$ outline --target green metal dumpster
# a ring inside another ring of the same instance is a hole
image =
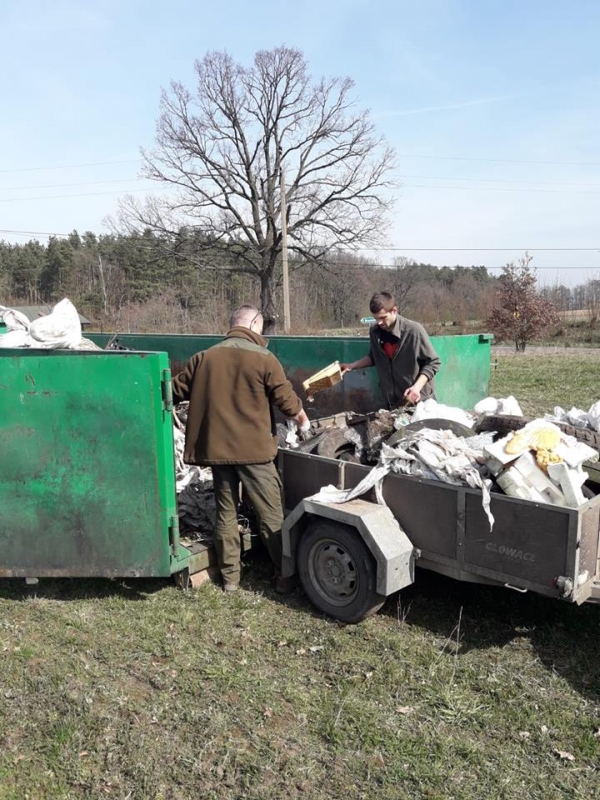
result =
[[[458,336],[432,337],[432,342],[441,359],[442,366],[436,380],[436,394],[440,402],[468,409],[488,394],[490,374],[490,360],[492,337],[489,333]],[[297,391],[303,398],[302,381],[333,361],[349,362],[359,359],[368,352],[368,338],[364,336],[332,337],[306,336],[274,336],[269,338],[269,348],[277,356]],[[329,390],[318,394],[309,410],[312,416],[322,416],[343,411],[365,412],[381,408],[385,403],[380,393],[375,368],[354,370],[346,376],[343,382]],[[160,334],[118,334],[120,343],[136,350],[158,350],[168,352],[173,375],[177,374],[194,353],[208,348],[222,340],[223,336]],[[108,334],[90,334],[89,338],[104,348],[110,337]]]
[[[171,376],[166,353],[81,352],[30,350],[3,350],[0,361],[0,576],[168,576],[189,567],[190,552],[179,543],[175,486],[172,417]]]

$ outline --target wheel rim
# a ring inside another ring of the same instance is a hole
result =
[[[338,542],[333,539],[322,539],[311,547],[308,556],[308,572],[311,584],[320,596],[329,604],[340,607],[349,605],[356,597],[359,587],[359,573],[351,554]]]

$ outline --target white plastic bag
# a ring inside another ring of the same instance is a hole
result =
[[[27,330],[9,330],[8,332],[0,336],[0,348],[4,348],[8,349],[15,348],[28,348],[32,346],[32,340]]]
[[[518,402],[514,396],[498,399],[493,397],[487,397],[477,403],[474,407],[475,413],[480,414],[523,416],[522,411]]]
[[[413,422],[429,419],[438,418],[457,422],[467,427],[472,428],[474,424],[474,420],[470,414],[462,409],[442,404],[431,398],[418,403],[412,418]]]
[[[592,405],[588,412],[588,423],[589,427],[598,432],[600,432],[600,401],[598,401]]]
[[[0,306],[0,316],[2,316],[6,325],[8,332],[15,331],[24,331],[28,332],[30,328],[30,322],[26,315],[19,311],[2,306]]]
[[[32,347],[48,349],[76,349],[81,341],[82,336],[79,316],[74,306],[68,298],[64,298],[52,308],[51,313],[32,322],[30,328],[30,333],[33,340]]]

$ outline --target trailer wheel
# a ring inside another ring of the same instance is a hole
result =
[[[326,614],[346,623],[356,623],[373,614],[382,606],[386,598],[376,592],[376,565],[372,555],[356,531],[349,526],[329,521],[320,520],[308,525],[300,539],[297,555],[297,568],[303,588],[312,603]]]

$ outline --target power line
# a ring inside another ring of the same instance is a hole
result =
[[[505,183],[514,184],[546,185],[563,186],[595,187],[600,188],[600,184],[591,184],[583,182],[542,181],[514,180],[491,178],[467,178],[452,176],[453,177],[421,175],[409,175],[407,174],[400,177],[415,179],[440,180],[453,180],[473,182]]]
[[[5,169],[0,169],[0,174],[23,172],[44,171],[83,168],[99,166],[104,166],[122,164],[127,164],[140,163],[139,159],[134,160],[122,160],[114,161],[92,162],[59,166],[37,167],[28,167]]]
[[[411,247],[405,246],[358,248],[354,252],[422,252],[501,252],[505,251],[534,252],[587,252],[600,251],[600,245],[593,247],[473,247]],[[0,229],[0,233],[12,234],[35,235],[67,237],[70,233],[8,229]],[[379,265],[383,266],[395,266],[393,265]]]
[[[598,270],[600,266],[588,265],[550,265],[546,266],[535,266],[534,271],[545,271],[554,270],[558,271],[569,270]],[[67,239],[71,234],[56,233],[35,231],[18,231],[6,229],[0,229],[0,234],[7,233],[15,235],[37,235],[63,237]],[[450,269],[461,266],[467,269],[476,269],[483,266],[487,271],[500,270],[506,265],[490,265],[478,264],[480,265],[443,265]],[[376,268],[393,269],[397,268],[396,264],[372,262],[366,258],[367,266]],[[156,252],[159,248],[137,243],[133,245],[137,251]],[[363,264],[359,262],[342,262],[336,261],[333,266],[340,267],[359,267]],[[417,268],[430,266],[439,269],[445,268],[436,265],[420,264],[409,265]]]
[[[419,247],[415,248],[406,246],[404,247],[357,248],[357,252],[373,251],[374,252],[399,251],[404,252],[482,252],[523,251],[532,252],[547,252],[600,251],[600,246],[592,247],[544,247],[540,248],[534,247],[455,247],[448,248],[430,247]]]
[[[543,186],[568,186],[581,187],[589,191],[600,190],[600,183],[592,184],[581,182],[542,181],[512,180],[492,178],[471,178],[452,176],[453,177],[422,175],[411,175],[407,174],[400,176],[404,178],[415,179],[470,182],[475,183],[496,183],[521,185],[525,184]],[[132,181],[136,183],[147,179],[131,177],[117,180],[92,181],[69,183],[47,184],[36,186],[22,186],[0,187],[0,191],[19,191],[86,186],[126,183]],[[442,187],[428,186],[425,188],[459,188],[463,189],[466,187]],[[489,187],[474,187],[474,190],[491,188]],[[517,191],[532,191],[531,189],[523,188]],[[149,190],[154,190],[159,187],[148,187]],[[414,185],[405,184],[410,187]]]
[[[109,184],[119,184],[131,182],[131,181],[138,182],[145,179],[139,178],[126,178],[125,179],[115,180],[97,181],[70,183],[66,183],[23,187],[24,186],[8,187],[0,187],[0,191],[18,191],[37,190],[55,188],[62,188],[86,186],[104,185]]]
[[[140,188],[139,189],[121,190],[101,192],[93,192],[69,194],[51,195],[4,198],[0,198],[0,203],[24,201],[31,201],[57,199],[78,198],[96,196],[119,195],[124,193],[143,192],[148,192],[149,188]],[[172,188],[170,187],[158,187],[152,191],[160,191]]]
[[[589,194],[600,193],[600,191],[595,189],[587,190],[538,189],[531,189],[523,188],[517,189],[501,187],[481,187],[459,186],[443,186],[412,184],[405,184],[399,188],[407,187],[412,188],[439,189],[447,189],[467,191],[483,191],[512,192],[521,193],[525,192],[532,193],[547,193],[570,194]]]
[[[467,157],[451,156],[429,155],[405,154],[397,155],[398,158],[432,159],[439,160],[470,161],[481,162],[507,163],[530,164],[559,165],[584,166],[600,166],[600,162],[559,161],[543,160],[507,159],[499,158]]]

